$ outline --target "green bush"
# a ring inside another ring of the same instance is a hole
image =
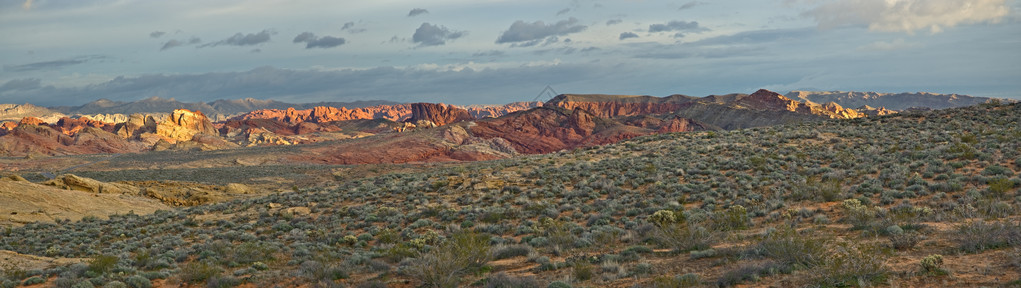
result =
[[[462,231],[454,234],[446,241],[418,258],[409,269],[409,273],[417,279],[422,280],[427,287],[457,287],[461,276],[479,269],[489,261],[490,249],[489,236],[482,234]]]
[[[147,278],[143,276],[139,275],[134,275],[126,278],[124,282],[128,285],[133,288],[148,288],[152,287],[151,281]]]
[[[823,239],[804,236],[798,233],[795,229],[788,227],[783,227],[770,232],[758,245],[758,249],[766,256],[775,259],[781,264],[791,266],[813,267],[821,264],[823,258],[827,257],[826,245],[827,241]]]
[[[22,285],[27,286],[31,285],[42,284],[46,282],[46,279],[43,278],[39,276],[33,276],[23,281]]]
[[[930,274],[946,274],[942,267],[944,263],[942,255],[936,254],[932,254],[925,257],[920,261],[920,265],[923,271]]]
[[[573,263],[573,268],[572,273],[573,277],[579,281],[586,281],[590,279],[594,276],[595,272],[594,265],[584,260],[580,260]]]
[[[868,206],[862,204],[860,200],[856,199],[848,199],[843,201],[842,206],[845,212],[845,222],[851,224],[856,228],[863,228],[868,227],[873,224],[875,219],[876,219],[877,209],[868,207]]]
[[[878,245],[842,243],[835,247],[823,258],[822,263],[816,270],[819,276],[818,281],[825,286],[845,287],[857,285],[870,286],[875,283],[881,282],[890,271],[885,265],[886,257]]]
[[[105,255],[100,255],[93,258],[88,262],[89,270],[97,273],[98,274],[103,274],[109,271],[114,267],[115,267],[119,260],[119,258],[115,256]]]
[[[184,265],[181,268],[180,276],[181,280],[187,283],[199,283],[207,280],[214,276],[218,275],[222,272],[221,269],[209,263],[202,261],[194,261]]]

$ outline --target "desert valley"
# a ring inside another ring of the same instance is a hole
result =
[[[250,99],[192,103],[156,98],[132,102],[98,101],[75,107],[2,106],[0,201],[0,273],[1,286],[112,287],[240,286],[361,287],[580,287],[817,286],[1005,286],[1021,284],[1021,178],[1021,106],[1009,100],[927,93],[791,92],[784,95],[761,89],[753,93],[699,97],[562,94],[542,102],[460,106],[437,103],[396,103],[382,102],[295,104]]]

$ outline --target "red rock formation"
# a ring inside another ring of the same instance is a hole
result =
[[[570,110],[579,109],[584,110],[598,117],[605,118],[612,118],[622,116],[626,116],[673,113],[695,98],[682,95],[676,95],[665,97],[618,95],[608,95],[588,94],[584,95],[562,94],[547,102],[543,107],[557,107]]]
[[[18,124],[19,126],[24,125],[43,125],[47,124],[46,122],[38,118],[34,117],[24,117]]]
[[[71,155],[82,154],[138,152],[147,148],[136,142],[130,142],[109,132],[93,127],[84,127],[72,136],[67,135],[46,125],[20,125],[9,132],[8,134],[0,137],[0,155],[4,156],[47,155]]]
[[[541,107],[544,103],[537,101],[530,102],[515,102],[503,105],[475,105],[463,106],[459,107],[468,111],[475,119],[488,118],[495,118],[515,112],[522,111],[537,107]]]
[[[75,118],[63,117],[58,120],[56,124],[52,125],[53,128],[67,135],[72,135],[76,134],[81,130],[88,127],[97,128],[111,133],[115,131],[115,124],[107,123],[99,121],[93,120],[87,117]]]
[[[207,117],[200,111],[192,111],[184,109],[175,109],[167,119],[157,125],[156,130],[156,134],[172,141],[189,141],[197,134],[203,133],[213,135],[218,135],[217,131]]]
[[[265,119],[273,119],[292,124],[302,123],[302,122],[325,123],[336,121],[341,121],[363,119],[385,119],[393,121],[398,121],[406,119],[411,116],[411,104],[400,104],[396,105],[382,105],[370,107],[351,109],[319,106],[311,109],[298,110],[293,108],[289,108],[285,110],[273,109],[255,110],[230,120]]]
[[[474,120],[475,118],[470,115],[467,110],[443,104],[425,103],[415,103],[411,105],[412,116],[405,122],[416,123],[421,123],[427,121],[435,126],[443,126],[451,123]]]

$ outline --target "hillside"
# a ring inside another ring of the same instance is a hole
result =
[[[879,107],[895,110],[905,110],[911,108],[943,109],[976,105],[988,102],[991,98],[954,94],[942,94],[922,92],[912,93],[888,93],[866,92],[824,91],[790,91],[785,97],[802,101],[810,101],[818,103],[824,103],[833,102],[845,107],[860,107],[864,106]]]
[[[39,223],[10,228],[0,240],[0,249],[59,258],[84,258],[107,265],[65,266],[35,273],[51,283],[145,282],[158,285],[257,286],[498,286],[545,287],[556,281],[571,287],[812,286],[894,285],[905,287],[1011,286],[1021,282],[1021,181],[1020,104],[979,106],[858,119],[834,119],[750,129],[659,134],[600,146],[498,160],[413,168],[365,177],[341,176],[289,192],[148,214],[128,214],[56,224]],[[136,173],[95,171],[113,181]],[[0,282],[19,283],[31,274],[8,274]],[[203,155],[165,154],[170,159]],[[438,133],[442,129],[424,129],[413,133]],[[202,152],[229,155],[232,151]]]

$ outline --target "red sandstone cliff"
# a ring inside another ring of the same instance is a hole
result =
[[[435,126],[441,126],[457,122],[466,121],[470,121],[475,119],[467,110],[443,104],[429,103],[413,103],[411,106],[412,116],[405,122],[413,123],[420,126],[419,123]]]

